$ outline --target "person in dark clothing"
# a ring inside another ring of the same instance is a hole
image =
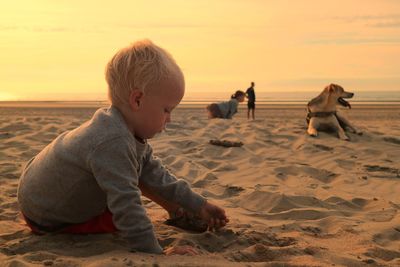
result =
[[[254,88],[255,83],[253,82],[251,82],[251,87],[249,87],[246,91],[246,95],[248,99],[248,110],[247,114],[248,120],[250,117],[250,110],[252,113],[252,118],[254,121],[255,117],[255,102],[256,100]]]

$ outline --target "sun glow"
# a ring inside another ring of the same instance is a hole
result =
[[[0,92],[0,101],[13,101],[17,100],[17,97],[14,95],[10,93],[6,92]]]
[[[132,1],[128,0],[106,1],[100,4],[92,0],[83,1],[73,0],[22,0],[18,1],[5,1],[0,10],[0,100],[13,99],[24,100],[39,99],[43,100],[68,99],[92,100],[105,93],[104,67],[116,50],[136,40],[147,38],[166,49],[173,55],[185,74],[186,88],[186,97],[194,97],[198,93],[208,91],[230,95],[237,89],[246,89],[250,81],[255,81],[257,92],[304,91],[319,90],[328,83],[333,82],[360,90],[400,90],[400,2],[391,0],[371,1],[352,0],[322,1],[313,0],[283,1],[241,0],[234,1],[188,0],[152,1],[142,0]]]

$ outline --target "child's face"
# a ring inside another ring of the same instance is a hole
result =
[[[148,139],[161,132],[165,129],[167,123],[171,122],[171,114],[174,109],[180,102],[184,94],[184,80],[179,76],[170,78],[161,82],[153,88],[151,88],[144,96],[140,104],[137,116],[138,120],[136,123],[134,131],[137,136],[143,139]]]

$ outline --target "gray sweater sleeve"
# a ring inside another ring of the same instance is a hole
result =
[[[93,151],[88,162],[99,185],[107,196],[107,204],[109,209],[113,215],[113,220],[116,227],[127,241],[132,249],[150,253],[157,253],[161,254],[163,251],[156,238],[151,221],[147,216],[144,208],[142,205],[140,197],[140,191],[138,187],[138,171],[139,165],[133,148],[127,145],[127,141],[120,137],[108,141],[102,144]]]
[[[238,101],[236,99],[232,99],[227,103],[229,103],[229,107],[227,117],[229,119],[231,119],[234,114],[237,113]]]
[[[151,146],[148,146],[149,150],[146,156],[142,172],[140,179],[140,183],[143,183],[147,186],[154,192],[163,198],[178,204],[184,208],[192,212],[197,213],[207,200],[193,191],[185,180],[178,179],[169,172],[162,164],[160,160],[155,157],[152,152]]]

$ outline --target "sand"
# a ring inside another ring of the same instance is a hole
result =
[[[110,234],[73,236],[69,235],[56,235],[36,236],[31,234],[20,215],[16,195],[19,176],[24,164],[60,133],[76,127],[91,117],[96,107],[71,106],[0,107],[0,266],[246,266],[400,266],[400,130],[400,106],[353,105],[353,109],[347,113],[352,122],[365,133],[361,136],[350,134],[351,142],[341,141],[332,133],[321,133],[317,138],[307,137],[304,106],[276,105],[257,108],[256,121],[247,121],[245,105],[240,108],[239,113],[233,120],[207,120],[203,107],[193,106],[180,107],[173,114],[173,120],[166,132],[151,140],[155,153],[176,176],[187,180],[197,192],[225,208],[231,222],[219,232],[191,233],[163,224],[167,213],[150,200],[143,200],[163,247],[179,244],[191,244],[201,253],[197,256],[167,256],[128,252],[119,236]],[[229,148],[210,145],[209,139],[224,139],[243,142],[243,146]]]

